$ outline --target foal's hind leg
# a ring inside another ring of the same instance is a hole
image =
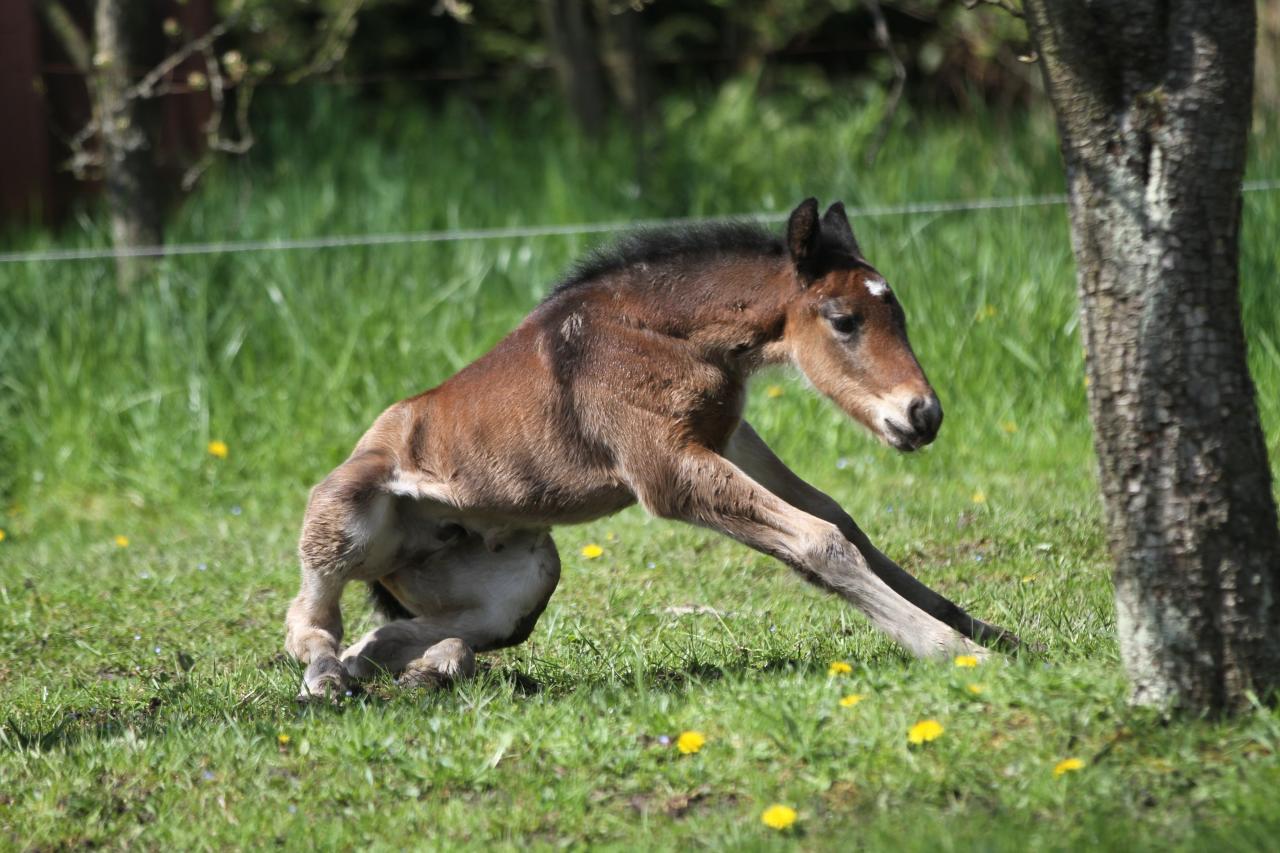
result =
[[[287,612],[285,650],[307,666],[299,699],[315,696],[338,697],[345,692],[348,680],[338,656],[343,630],[340,601],[344,585],[358,573],[369,554],[374,537],[385,526],[392,511],[391,496],[380,490],[390,471],[390,461],[382,454],[368,451],[347,461],[312,490],[299,547],[301,562],[301,589]]]
[[[397,682],[405,686],[439,687],[453,681],[472,677],[475,672],[475,649],[462,638],[444,636],[440,626],[423,617],[393,621],[370,631],[343,654],[342,663],[348,676],[358,681],[364,681],[382,672],[398,676]],[[447,624],[443,630],[453,627]]]
[[[443,550],[410,560],[380,581],[408,609],[420,615],[392,621],[371,631],[345,651],[341,659],[348,675],[361,681],[382,672],[400,676],[402,684],[439,684],[474,673],[474,653],[518,644],[527,639],[553,593],[559,579],[560,563],[554,543],[546,531],[520,531],[507,534],[492,552],[480,534],[470,534]]]

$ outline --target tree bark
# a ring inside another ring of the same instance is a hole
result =
[[[587,12],[587,0],[542,0],[543,22],[552,61],[571,110],[580,125],[588,135],[597,136],[603,131],[605,117],[605,93],[601,69]]]
[[[1242,181],[1250,116],[1256,21],[1254,0],[1135,2],[1092,0],[1025,0],[1026,19],[1057,118],[1068,181],[1070,219],[1087,356],[1088,391],[1114,575],[1120,648],[1137,704],[1206,712],[1233,711],[1280,686],[1280,539],[1268,460],[1248,370],[1238,294],[1238,249]]]
[[[117,250],[160,243],[163,237],[161,188],[153,143],[155,132],[155,100],[128,97],[132,70],[139,75],[157,61],[159,27],[147,4],[118,0],[98,0],[94,18],[94,64],[96,71],[93,87],[94,109],[100,128],[106,193],[110,211],[113,243]],[[144,260],[117,254],[117,269],[121,287],[127,289],[143,270]]]

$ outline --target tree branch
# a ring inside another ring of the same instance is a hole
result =
[[[326,23],[327,35],[309,62],[301,68],[288,76],[287,82],[293,83],[309,76],[328,72],[342,60],[345,55],[357,25],[357,15],[368,0],[348,0]]]
[[[865,156],[866,165],[873,164],[891,128],[904,89],[907,76],[906,69],[895,48],[879,0],[866,0],[866,5],[873,18],[876,41],[889,57],[894,73],[894,80],[882,115]]]
[[[59,0],[40,0],[39,8],[47,24],[77,70],[84,72],[90,71],[92,63],[92,50],[87,38]]]
[[[135,84],[126,91],[126,98],[147,98],[155,96],[155,87],[171,72],[194,54],[199,53],[208,53],[212,43],[226,33],[235,22],[237,16],[233,15],[211,28],[203,35],[187,43],[162,61]]]
[[[1018,18],[1023,18],[1024,14],[1022,10],[1013,4],[1013,0],[961,0],[963,7],[971,10],[976,8],[981,5],[987,5],[994,6],[1001,9],[1011,15]]]

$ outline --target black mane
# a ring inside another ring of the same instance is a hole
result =
[[[661,264],[680,259],[701,259],[721,255],[751,255],[781,258],[786,252],[783,240],[759,224],[743,221],[723,221],[701,224],[642,229],[592,250],[574,264],[567,275],[555,287],[548,298],[612,273],[640,264]]]

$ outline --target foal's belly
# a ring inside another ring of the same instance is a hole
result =
[[[527,637],[558,583],[560,566],[557,553],[548,533],[535,531],[517,531],[506,534],[499,541],[486,544],[483,537],[470,532],[442,550],[427,554],[405,554],[379,582],[410,612],[428,622],[444,636],[461,638],[478,651],[520,643]]]

